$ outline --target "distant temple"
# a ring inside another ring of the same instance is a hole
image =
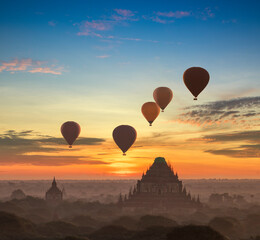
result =
[[[198,195],[197,199],[191,197],[190,193],[187,193],[185,187],[183,187],[182,182],[178,178],[178,173],[175,174],[170,164],[167,164],[164,158],[158,156],[154,161],[153,165],[147,170],[146,174],[143,173],[141,180],[138,180],[136,186],[132,189],[130,189],[128,196],[126,195],[123,197],[120,193],[118,204],[121,207],[126,209],[133,208],[161,209],[184,208],[198,208],[201,204]]]
[[[56,182],[55,177],[54,177],[51,188],[46,192],[45,198],[47,202],[53,204],[57,204],[62,201],[63,195],[61,190],[57,187],[57,183]]]

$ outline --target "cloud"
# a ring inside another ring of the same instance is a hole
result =
[[[103,55],[99,56],[96,56],[96,58],[104,59],[105,58],[109,58],[111,56],[109,55]]]
[[[142,15],[143,19],[147,20],[151,20],[151,21],[163,24],[171,23],[175,21],[174,20],[170,20],[161,18],[159,16],[155,15],[156,16],[152,15],[154,16],[143,15],[143,17]]]
[[[215,125],[231,123],[234,124],[238,124],[244,127],[248,127],[252,126],[251,122],[254,117],[258,117],[260,114],[260,97],[245,97],[243,98],[239,98],[222,101],[217,101],[185,108],[183,113],[179,115],[175,121],[181,123],[195,125],[200,126]],[[257,123],[260,119],[254,119],[254,122]]]
[[[145,137],[139,137],[136,143],[132,148],[137,148],[142,147],[153,146],[157,147],[164,146],[176,146],[180,141],[175,140],[173,137],[175,134],[174,132],[169,131],[165,132],[162,132],[158,133],[152,132],[149,136]]]
[[[155,17],[151,17],[151,20],[155,22],[165,24],[169,22],[169,21],[164,20],[160,18],[157,16]],[[173,22],[172,20],[171,22]]]
[[[58,145],[62,145],[66,144],[64,139],[62,138],[58,138],[50,136],[44,136],[33,131],[34,130],[30,130],[22,131],[18,132],[14,130],[10,130],[6,131],[2,134],[0,134],[0,146],[14,146],[12,147],[21,146],[34,146],[36,149],[38,145],[41,149],[41,145],[49,145],[53,145],[51,144]],[[77,139],[77,145],[97,145],[101,144],[106,141],[104,140],[106,139],[98,138],[89,138],[81,137]],[[52,151],[56,151],[55,149]]]
[[[124,25],[128,22],[133,21],[137,21],[139,20],[133,16],[135,16],[135,12],[125,9],[114,9],[115,13],[105,19],[96,20],[88,21],[90,20],[84,21],[83,21],[79,24],[73,24],[79,26],[80,31],[76,34],[79,36],[89,36],[102,38],[106,38],[110,39],[115,37],[111,36],[103,36],[103,32],[111,30],[117,25]]]
[[[101,38],[103,38],[103,37],[99,32],[110,30],[112,28],[113,24],[111,21],[103,20],[94,20],[90,21],[84,21],[79,25],[80,27],[80,32],[77,33],[77,35],[82,36],[93,36]]]
[[[157,12],[157,15],[160,16],[171,18],[181,18],[186,17],[191,15],[191,13],[187,11],[177,11],[173,12],[172,11],[168,12]]]
[[[142,41],[142,39],[138,38],[120,38],[121,40],[134,41]]]
[[[187,17],[191,17],[200,19],[205,20],[206,20],[209,18],[213,18],[215,15],[211,8],[207,7],[208,8],[200,9],[199,9],[195,11],[178,11],[156,12],[150,15],[143,15],[142,17],[147,20],[151,20],[151,21],[163,24],[173,23],[175,21],[172,19],[179,19]]]
[[[115,14],[113,14],[111,18],[116,21],[118,22],[127,21],[138,21],[138,19],[134,17],[136,12],[130,11],[132,10],[122,9],[115,9],[113,10],[117,13]]]
[[[11,155],[13,156],[6,156],[0,157],[0,165],[6,165],[25,164],[37,166],[61,166],[78,164],[91,165],[105,165],[110,164],[109,162],[105,162],[101,160],[98,160],[95,158],[83,156],[77,157],[79,156],[57,156],[29,155],[21,155],[17,156]]]
[[[224,133],[206,135],[200,138],[190,139],[190,141],[196,141],[198,140],[213,143],[221,143],[222,145],[228,143],[232,143],[233,147],[223,147],[220,149],[209,149],[204,152],[210,153],[216,155],[222,155],[237,158],[259,158],[260,156],[260,130],[256,130],[254,131],[240,131]],[[241,142],[246,142],[250,144],[241,144]],[[236,142],[238,146],[234,146]]]
[[[48,25],[54,27],[57,25],[57,22],[55,21],[50,21],[49,20]]]
[[[237,23],[237,20],[236,19],[233,19],[229,20],[224,20],[220,21],[224,24],[235,23]]]
[[[54,156],[49,155],[50,154],[68,150],[67,148],[61,147],[67,145],[63,138],[58,138],[46,135],[43,135],[32,130],[27,130],[18,132],[14,130],[8,130],[1,134],[0,135],[0,164],[8,164],[8,162],[14,164],[20,164],[47,165],[57,165],[80,164],[101,164],[100,159],[91,157],[83,156],[65,156],[67,155],[59,156]],[[106,140],[101,138],[87,138],[83,137],[77,139],[76,145],[100,145]],[[41,155],[43,153],[48,154],[48,156]],[[71,149],[68,151],[75,151],[75,149]],[[84,160],[91,160],[91,162],[87,162]],[[36,155],[37,152],[41,154]]]
[[[125,37],[121,37],[117,39],[129,41],[144,42],[148,42],[157,43],[160,41],[154,40],[148,40],[137,38]]]
[[[28,71],[28,72],[33,73],[48,73],[56,75],[60,75],[62,74],[61,72],[63,68],[60,68],[55,70],[51,70],[51,68],[47,67],[37,67],[39,68],[35,68],[33,69]]]
[[[63,67],[56,67],[55,65],[47,66],[46,67],[47,62],[41,61],[34,61],[31,59],[15,59],[8,62],[6,62],[2,61],[2,65],[0,65],[0,72],[6,71],[9,72],[14,73],[19,71],[23,72],[36,73],[47,73],[57,75],[61,75],[63,71]]]
[[[258,145],[258,148],[246,147],[241,146],[237,149],[228,149],[214,150],[210,150],[204,151],[215,155],[222,155],[235,158],[260,158],[260,148],[259,150],[260,145]]]
[[[252,131],[238,131],[229,133],[225,133],[206,135],[205,138],[211,139],[212,142],[228,142],[233,141],[231,142],[238,141],[244,141],[255,142],[259,142],[260,144],[260,130],[256,130]]]
[[[135,15],[131,10],[121,9],[114,9],[115,12],[120,15],[126,17],[130,17]]]
[[[208,19],[209,18],[214,18],[215,16],[215,14],[210,7],[207,7],[201,10],[202,9],[200,9],[192,13],[193,16],[200,19],[204,20],[204,21]]]

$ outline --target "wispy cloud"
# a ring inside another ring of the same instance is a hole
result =
[[[115,12],[120,15],[126,17],[130,17],[135,15],[131,10],[123,9],[114,9]]]
[[[224,24],[235,23],[237,23],[237,20],[235,19],[232,19],[228,20],[224,20],[220,21]]]
[[[159,16],[162,16],[170,18],[181,18],[186,17],[191,15],[191,13],[187,11],[176,11],[174,12],[170,11],[168,12],[157,12],[158,17]]]
[[[8,130],[1,134],[0,135],[0,146],[10,146],[14,147],[24,145],[32,146],[36,149],[42,145],[62,145],[66,144],[64,139],[62,138],[58,138],[46,135],[43,135],[31,130],[22,131],[18,132],[14,130]],[[88,138],[80,137],[77,141],[77,145],[95,145],[102,144],[105,140],[101,138]],[[54,148],[53,151],[57,151]]]
[[[260,130],[257,130],[253,131],[240,131],[223,133],[206,135],[198,139],[203,140],[206,142],[215,143],[219,143],[222,145],[216,149],[209,149],[204,151],[206,152],[217,155],[222,155],[237,158],[259,158],[260,156]],[[232,143],[232,147],[222,147],[227,143]],[[196,137],[195,139],[190,139],[190,141],[196,141]],[[240,143],[245,142],[245,145]]]
[[[63,69],[64,68],[60,67],[55,70],[50,69],[52,68],[46,67],[40,67],[36,68],[32,68],[34,69],[28,71],[28,72],[33,73],[48,73],[56,75],[61,75]]]
[[[50,136],[43,135],[32,130],[22,131],[18,132],[14,130],[8,130],[0,135],[0,165],[13,164],[30,164],[35,165],[56,166],[60,165],[81,164],[107,164],[98,158],[89,156],[69,156],[59,153],[65,149],[61,146],[66,144],[64,139]],[[101,145],[105,140],[101,138],[85,138],[84,137],[77,139],[76,145]],[[72,148],[70,151],[74,151]]]
[[[173,23],[175,21],[172,19],[179,19],[185,17],[191,16],[191,12],[185,11],[176,11],[174,12],[171,11],[167,12],[157,12],[152,15],[149,16],[145,15],[143,17],[144,19],[163,24]]]
[[[217,155],[222,155],[235,158],[260,158],[260,144],[258,145],[252,146],[252,145],[247,147],[241,146],[240,147],[231,149],[229,148],[217,150],[208,150],[204,152],[206,152]]]
[[[80,31],[76,35],[83,36],[89,36],[103,38],[112,38],[114,37],[110,35],[108,36],[103,36],[102,33],[106,31],[112,30],[116,25],[124,25],[128,22],[134,21],[138,21],[138,19],[134,17],[136,12],[135,12],[125,9],[115,9],[113,10],[114,14],[103,19],[88,21],[90,20],[84,21],[83,21],[79,24],[75,24],[73,25],[79,26]]]
[[[54,27],[57,25],[57,22],[55,21],[50,21],[49,20],[48,25]]]
[[[175,20],[188,17],[198,18],[203,20],[207,20],[209,18],[213,18],[215,15],[211,8],[207,7],[207,8],[195,10],[196,11],[172,11],[162,12],[160,11],[152,13],[154,14],[148,15],[144,15],[142,16],[143,18],[144,19],[163,24],[167,24],[175,22]]]
[[[127,37],[129,38],[125,37],[127,38],[120,38],[120,40],[134,41],[142,41],[142,39],[138,38],[131,38]]]
[[[225,133],[211,134],[206,135],[201,138],[206,139],[207,139],[212,142],[229,142],[242,141],[246,141],[251,142],[260,143],[260,130],[255,130],[253,131],[237,131]]]
[[[192,15],[203,20],[206,20],[210,18],[214,18],[215,17],[215,13],[213,11],[210,7],[205,7],[207,8],[196,10],[198,11],[192,12]]]
[[[78,165],[106,165],[111,163],[103,161],[99,158],[95,158],[88,156],[68,156],[64,155],[60,156],[50,155],[46,156],[40,155],[17,155],[19,156],[11,155],[2,155],[2,157],[0,157],[0,165],[4,166],[5,165],[24,165],[45,166],[55,166]]]
[[[160,41],[154,40],[150,40],[138,38],[124,37],[120,37],[117,39],[128,41],[144,42],[158,43]]]
[[[138,21],[138,18],[135,17],[136,12],[130,11],[132,10],[122,9],[114,9],[115,13],[111,17],[113,20],[121,22],[122,21]]]
[[[175,22],[173,20],[169,21],[165,19],[163,19],[157,16],[158,15],[153,16],[155,15],[150,16],[146,15],[143,15],[142,18],[146,20],[151,20],[151,21],[159,23],[164,24],[171,22]]]
[[[248,127],[252,126],[252,122],[253,118],[257,118],[260,114],[260,97],[247,97],[243,98],[239,98],[222,101],[218,101],[207,103],[208,104],[197,105],[183,109],[184,113],[180,114],[175,121],[186,124],[201,126],[230,123],[235,124],[240,124],[241,126]],[[260,121],[260,119],[254,119],[255,124]]]
[[[113,24],[111,21],[101,20],[93,20],[91,21],[83,21],[80,25],[79,23],[80,28],[80,32],[77,33],[77,35],[82,36],[93,36],[102,38],[103,37],[100,33],[100,32],[109,30],[112,28]]]
[[[157,16],[153,17],[151,17],[151,20],[155,22],[164,24],[168,23],[169,21],[164,20],[160,18]],[[175,21],[171,21],[169,22],[174,22]]]
[[[47,62],[43,61],[34,61],[31,59],[24,59],[18,60],[20,59],[15,59],[8,62],[2,62],[2,65],[0,65],[0,72],[6,71],[12,73],[18,72],[19,71],[23,72],[36,73],[47,73],[57,75],[61,75],[64,69],[62,68],[64,67],[58,67],[52,64],[51,66],[46,66],[47,64]]]
[[[109,58],[111,56],[109,55],[103,55],[99,56],[96,56],[96,58],[105,59],[105,58]]]

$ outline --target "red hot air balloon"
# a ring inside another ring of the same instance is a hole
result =
[[[150,124],[151,127],[153,122],[156,118],[157,118],[160,112],[160,107],[154,102],[147,102],[145,103],[144,103],[141,109],[142,113],[146,119]]]
[[[122,151],[124,156],[126,152],[131,146],[132,146],[136,139],[137,135],[137,134],[136,130],[132,127],[128,125],[121,125],[117,127],[116,127],[113,132],[113,138],[115,142]]]
[[[171,89],[166,87],[159,87],[154,90],[153,95],[155,101],[159,106],[162,110],[163,113],[166,107],[171,101],[173,97],[173,94]]]
[[[197,97],[207,85],[209,81],[210,77],[209,73],[204,69],[200,67],[191,67],[184,72],[183,77],[184,82],[186,86],[192,94],[194,96],[194,100],[197,100]]]
[[[72,148],[72,145],[79,135],[81,130],[80,125],[77,123],[73,121],[69,121],[64,123],[63,123],[61,127],[61,132],[64,138],[67,142],[69,144],[69,148]]]

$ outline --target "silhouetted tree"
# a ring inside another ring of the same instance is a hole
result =
[[[225,240],[227,239],[214,230],[207,226],[196,226],[190,225],[188,226],[174,228],[171,232],[167,234],[167,239],[170,240]]]

